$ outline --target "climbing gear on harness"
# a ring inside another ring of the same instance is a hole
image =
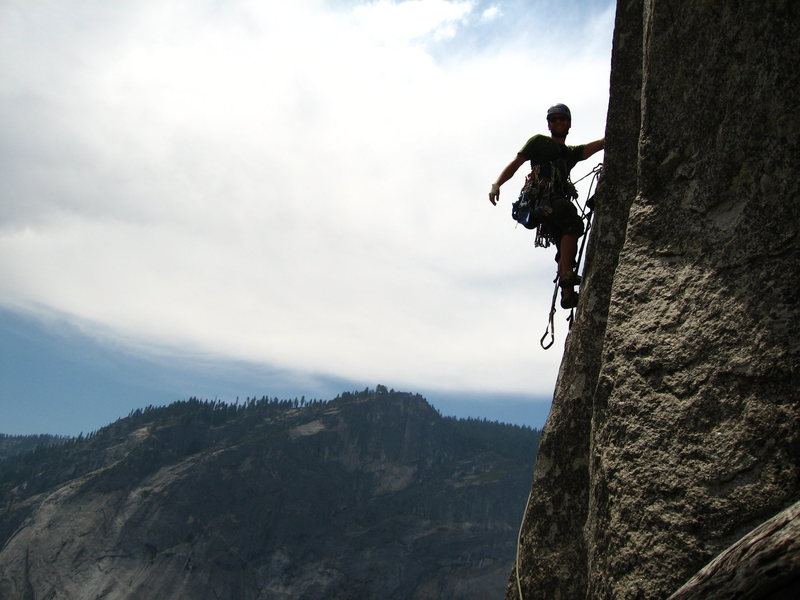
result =
[[[559,287],[569,289],[576,285],[581,285],[582,277],[578,274],[586,242],[591,228],[595,202],[594,197],[603,169],[603,164],[599,163],[591,172],[575,182],[575,184],[592,175],[588,191],[588,198],[583,207],[578,203],[576,193],[575,200],[580,210],[581,216],[586,222],[584,233],[579,250],[576,256],[574,268],[569,277],[562,282],[558,274],[554,280],[554,288],[548,322],[545,332],[540,340],[540,344],[544,350],[548,349],[553,345],[555,329],[554,324],[554,318],[556,310],[556,301]],[[569,309],[570,313],[567,319],[570,330],[574,319],[574,310],[577,306],[578,294],[573,291],[574,298],[570,297],[570,301],[566,303],[562,290],[561,308]],[[574,302],[573,306],[565,305]],[[549,342],[546,341],[549,335]]]
[[[512,218],[528,229],[536,229],[535,247],[547,247],[556,242],[553,234],[547,226],[547,219],[553,212],[555,203],[564,198],[568,201],[577,199],[578,193],[571,181],[564,160],[559,160],[535,165],[527,176],[519,197],[512,205]]]

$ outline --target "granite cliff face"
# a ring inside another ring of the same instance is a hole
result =
[[[800,263],[800,199],[796,165],[800,150],[797,104],[800,99],[800,81],[796,61],[800,53],[800,5],[790,2],[726,3],[679,0],[618,1],[603,179],[598,189],[596,216],[576,320],[567,342],[552,409],[542,437],[529,508],[525,516],[519,570],[512,573],[506,597],[532,599],[666,599],[714,557],[769,518],[800,500],[800,358],[798,270]],[[784,589],[797,585],[800,563],[797,547],[783,546],[793,554],[781,570]]]
[[[531,429],[443,418],[420,397],[378,389],[302,407],[277,403],[240,407],[190,402],[133,415],[87,438],[22,457],[11,466],[0,463],[0,598],[7,600],[66,599],[201,599],[470,598],[481,599],[501,595],[515,549],[519,512],[524,504],[538,435]]]

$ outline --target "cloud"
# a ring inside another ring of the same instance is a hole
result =
[[[543,128],[542,110],[555,101],[567,102],[574,112],[574,143],[602,137],[607,99],[611,8],[596,12],[584,25],[594,37],[549,46],[530,37],[506,39],[493,31],[516,16],[494,4],[438,1],[370,2],[337,9],[324,2],[77,1],[68,4],[33,0],[0,6],[0,171],[0,304],[20,311],[56,311],[146,352],[167,348],[176,353],[196,352],[396,385],[549,393],[559,354],[537,351],[549,306],[554,265],[550,251],[533,250],[530,236],[514,228],[509,214],[522,174],[503,187],[503,205],[494,209],[486,200],[488,185],[529,136]],[[486,49],[457,50],[469,36],[490,36]]]
[[[497,19],[502,13],[501,9],[496,5],[492,5],[483,10],[481,14],[481,19],[484,21],[491,21]]]
[[[358,32],[367,34],[379,43],[392,42],[404,45],[429,35],[436,40],[453,38],[457,32],[458,25],[463,23],[473,9],[473,2],[465,2],[442,0],[408,0],[400,3],[384,0],[358,5],[353,11],[353,18]]]

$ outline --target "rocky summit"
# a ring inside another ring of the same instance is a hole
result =
[[[551,412],[543,432],[517,567],[510,578],[506,599],[660,600],[684,589],[677,598],[711,598],[707,589],[735,590],[716,596],[740,600],[800,598],[800,547],[789,542],[800,518],[792,508],[800,498],[800,290],[796,279],[800,262],[800,188],[796,165],[800,150],[799,3],[779,0],[759,3],[682,0],[621,0],[617,2],[603,175],[595,199],[597,208],[575,320],[567,341]],[[720,574],[741,573],[734,585],[720,586]],[[779,525],[762,526],[780,514]]]
[[[515,551],[520,514],[525,503],[539,433],[531,429],[480,421],[443,418],[421,396],[393,392],[379,386],[376,390],[345,394],[329,402],[258,400],[235,406],[194,400],[136,412],[90,436],[9,458],[0,463],[0,596],[3,600],[68,599],[228,599],[489,598],[501,595]]]

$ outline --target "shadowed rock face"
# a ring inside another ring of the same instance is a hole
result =
[[[709,560],[753,528],[800,498],[800,338],[798,329],[800,245],[800,191],[795,171],[800,144],[797,110],[800,88],[796,58],[800,53],[798,3],[776,2],[760,5],[662,0],[632,2],[620,0],[617,7],[604,176],[598,192],[596,222],[576,321],[568,339],[552,410],[543,434],[523,536],[519,582],[524,598],[666,599]],[[506,598],[520,597],[514,571]]]
[[[172,407],[110,426],[91,439],[57,448],[39,460],[36,477],[5,490],[0,517],[0,593],[1,599],[170,598],[175,600],[293,598],[487,598],[501,594],[514,552],[519,513],[524,504],[536,433],[519,428],[444,419],[417,395],[389,393],[362,393],[311,407],[252,410],[221,418],[219,409],[203,415]]]

